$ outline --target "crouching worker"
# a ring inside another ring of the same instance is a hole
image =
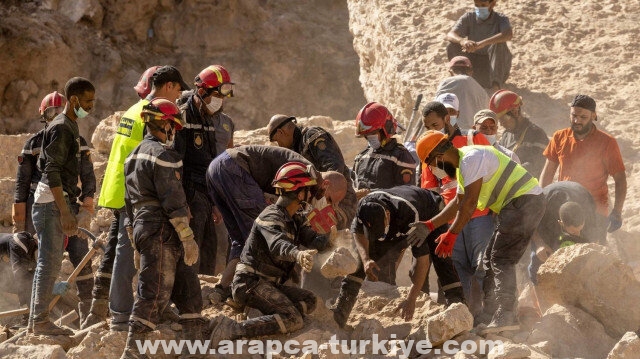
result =
[[[442,198],[434,192],[414,186],[404,185],[388,189],[373,191],[360,200],[351,229],[360,258],[360,264],[355,273],[347,276],[342,281],[339,295],[333,309],[335,322],[341,327],[345,327],[365,276],[372,281],[382,281],[395,285],[396,273],[396,264],[406,248],[410,247],[414,258],[411,278],[412,285],[408,296],[397,309],[403,319],[410,321],[414,313],[416,299],[422,290],[430,263],[428,258],[431,253],[439,280],[444,290],[447,305],[457,302],[463,302],[463,293],[460,281],[450,258],[438,258],[435,254],[437,237],[446,231],[447,227],[434,228],[421,225],[420,221],[425,221],[439,213],[444,206]]]
[[[9,276],[0,286],[0,292],[9,292],[17,294],[21,306],[28,306],[31,295],[31,285],[33,278],[36,263],[35,256],[35,252],[37,248],[37,242],[29,232],[22,231],[15,233],[0,233],[0,272],[6,277],[9,266],[13,274],[13,282]]]
[[[234,300],[243,305],[260,310],[265,315],[239,323],[223,315],[214,318],[212,324],[211,345],[216,348],[220,341],[233,339],[293,332],[303,327],[303,317],[316,309],[316,295],[305,289],[283,285],[289,278],[297,262],[307,273],[312,270],[315,253],[332,245],[330,236],[317,234],[308,224],[305,217],[297,213],[301,203],[305,201],[317,183],[316,179],[303,162],[287,162],[277,171],[273,184],[279,196],[276,203],[265,208],[255,221],[241,254],[232,284],[232,292]],[[301,249],[300,244],[311,249]]]
[[[170,300],[175,304],[179,311],[185,340],[200,340],[202,329],[200,313],[202,306],[201,290],[196,272],[192,266],[198,260],[198,248],[189,225],[189,210],[181,182],[182,164],[178,154],[171,147],[177,130],[182,128],[180,111],[174,103],[164,98],[156,98],[142,108],[142,116],[148,131],[143,140],[132,152],[125,161],[125,179],[126,188],[125,199],[127,214],[133,226],[132,246],[140,253],[140,269],[137,293],[129,323],[129,331],[125,349],[121,358],[147,358],[138,352],[136,341],[144,341],[147,333],[155,329],[158,319]]]

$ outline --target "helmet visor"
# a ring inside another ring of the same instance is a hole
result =
[[[45,109],[42,116],[46,121],[50,121],[51,120],[55,117],[62,112],[62,107],[53,106],[46,109]]]

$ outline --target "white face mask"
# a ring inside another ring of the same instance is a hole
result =
[[[329,205],[325,197],[324,196],[319,199],[317,199],[313,198],[311,202],[312,202],[311,205],[315,208],[319,210],[323,209],[324,208]]]
[[[446,134],[446,126],[444,127],[440,130],[437,130],[443,134]]]
[[[211,114],[213,114],[219,110],[222,106],[223,102],[223,100],[224,99],[213,96],[211,96],[211,100],[209,104],[206,105],[208,110]]]
[[[164,134],[165,132],[166,139],[164,143],[162,143],[163,146],[168,148],[172,148],[175,140],[175,130],[176,129],[172,128],[168,130],[164,129]]]
[[[451,115],[450,118],[450,122],[451,126],[455,126],[457,123],[457,116],[453,115]]]
[[[434,175],[435,176],[440,180],[446,177],[447,177],[447,172],[442,169],[438,167],[437,166],[438,159],[436,157],[436,166],[429,166],[429,167]]]
[[[496,141],[496,135],[485,135],[485,136],[491,145],[494,145]]]
[[[379,139],[378,134],[376,134],[367,136],[366,135],[366,139],[369,144],[372,148],[374,150],[376,150],[381,147],[381,144]]]

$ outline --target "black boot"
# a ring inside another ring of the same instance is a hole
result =
[[[191,342],[195,344],[196,341],[203,343],[203,318],[195,318],[193,319],[182,319],[178,322],[182,325],[182,339]],[[188,350],[188,346],[185,345],[179,358],[182,359],[192,359],[203,358],[205,353],[198,353],[190,354]]]
[[[93,299],[91,303],[90,310],[89,314],[81,322],[81,329],[91,326],[100,322],[106,322],[107,316],[109,312],[109,305],[107,299]],[[82,313],[81,318],[82,320]]]
[[[334,320],[340,328],[344,328],[347,322],[351,312],[357,300],[357,295],[363,283],[356,278],[353,278],[348,276],[342,281],[339,295],[332,309]]]
[[[460,283],[452,284],[453,288],[446,288],[449,286],[443,287],[445,300],[445,304],[447,307],[455,303],[461,303],[466,304],[463,289]]]
[[[136,341],[140,341],[141,344],[146,339],[147,335],[152,329],[138,322],[132,322],[130,325],[125,348],[120,358],[121,359],[147,359],[150,357],[145,354],[140,353],[137,346]]]

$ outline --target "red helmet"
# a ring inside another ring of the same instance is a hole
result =
[[[385,138],[389,138],[396,133],[397,124],[396,120],[386,107],[376,102],[370,102],[360,110],[356,118],[356,136],[366,136],[374,133],[379,130],[383,130]]]
[[[195,78],[195,85],[200,88],[208,89],[212,89],[224,96],[233,97],[233,83],[227,70],[222,65],[211,65],[201,71]]]
[[[150,103],[144,106],[141,115],[144,122],[147,122],[153,120],[157,121],[164,120],[174,121],[176,130],[182,130],[182,118],[180,110],[176,104],[168,99],[158,97],[153,99]]]
[[[39,109],[40,115],[44,115],[46,110],[52,107],[64,107],[66,104],[66,98],[61,94],[56,91],[48,94],[42,99]]]
[[[272,184],[276,188],[276,192],[278,193],[295,191],[303,187],[317,186],[317,182],[315,177],[312,173],[310,167],[301,162],[293,161],[283,164],[278,170]]]
[[[498,117],[502,116],[509,111],[516,108],[520,107],[522,104],[522,98],[515,93],[511,91],[505,90],[500,90],[495,92],[491,98],[489,103],[489,107],[491,111],[495,112]]]
[[[144,99],[151,92],[152,86],[152,78],[156,71],[160,66],[152,66],[145,71],[141,76],[137,84],[134,88],[140,98]]]

